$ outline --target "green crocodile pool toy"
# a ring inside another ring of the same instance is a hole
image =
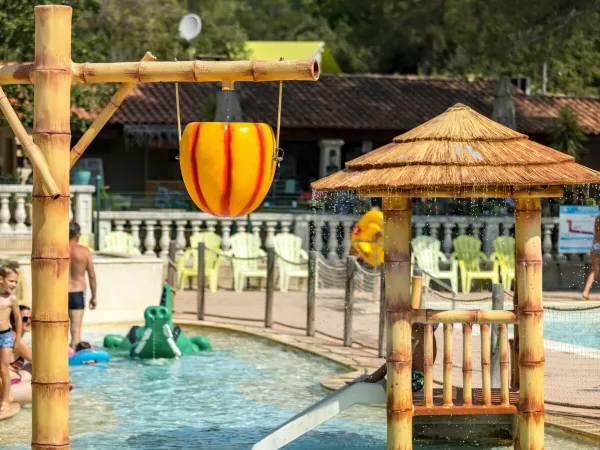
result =
[[[104,348],[129,350],[131,357],[144,359],[167,358],[174,358],[183,355],[189,355],[211,350],[211,345],[205,337],[198,336],[188,339],[179,327],[173,327],[172,320],[172,293],[169,285],[164,285],[160,306],[149,306],[144,312],[145,326],[133,326],[126,336],[110,334],[104,337]]]

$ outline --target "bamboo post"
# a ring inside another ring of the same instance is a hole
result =
[[[463,365],[462,369],[463,375],[463,406],[472,406],[472,326],[469,322],[462,325],[463,337]]]
[[[415,269],[411,281],[411,301],[412,309],[419,309],[421,304],[422,284],[422,271],[419,269]]]
[[[384,357],[385,351],[385,329],[386,307],[385,277],[385,267],[383,264],[380,269],[380,285],[379,308],[379,317],[378,340],[378,357],[380,358]]]
[[[410,290],[410,281],[411,259],[410,252],[412,201],[408,198],[385,198],[383,203],[384,215],[384,226],[386,231],[385,268],[385,284],[387,335],[387,450],[412,450],[412,418],[414,411],[412,396],[412,327],[411,322],[412,310]]]
[[[266,291],[265,318],[265,328],[273,328],[273,299],[274,295],[275,275],[275,251],[273,247],[267,247],[267,268]]]
[[[316,302],[316,278],[317,274],[316,270],[317,256],[317,251],[309,251],[308,271],[307,302],[307,336],[315,336],[315,324]]]
[[[32,195],[33,216],[32,233],[32,345],[34,362],[32,380],[32,449],[69,449],[69,371],[67,354],[69,319],[67,305],[70,254],[68,237],[69,219],[70,88],[71,82],[71,8],[67,6],[35,6],[35,15],[34,110],[33,142],[37,145],[47,162],[50,173],[60,191],[60,197],[53,201],[43,187],[42,174],[38,171],[34,172]]]
[[[433,407],[433,369],[434,359],[433,355],[434,351],[433,328],[432,324],[425,324],[424,327],[424,405],[427,407]]]
[[[500,380],[500,371],[499,338],[499,324],[492,324],[491,333],[491,387],[496,389],[500,388],[501,383]],[[504,287],[501,283],[497,283],[492,286],[492,310],[504,310]]]
[[[453,406],[452,391],[452,358],[453,336],[453,323],[443,323],[444,345],[443,374],[443,406]]]
[[[205,242],[199,242],[197,247],[198,257],[198,264],[197,287],[197,316],[198,320],[205,320],[205,291],[206,277],[205,256],[206,246]]]
[[[491,405],[491,372],[490,374],[491,363],[490,359],[491,353],[491,346],[490,325],[486,323],[480,325],[481,345],[481,358],[482,380],[482,393],[483,405],[487,406]]]
[[[344,323],[343,340],[344,346],[351,347],[352,345],[353,317],[354,280],[356,264],[356,258],[353,256],[347,256],[346,261],[346,275],[345,290],[344,313]]]
[[[499,351],[500,377],[501,399],[501,405],[505,406],[509,405],[509,365],[508,342],[508,330],[506,324],[501,324],[499,327]]]
[[[37,145],[35,145],[32,139],[27,133],[20,121],[2,88],[0,86],[0,108],[13,132],[20,142],[25,153],[29,159],[33,168],[41,178],[41,179],[52,198],[57,199],[61,193],[53,178],[47,163],[46,159]]]
[[[177,248],[175,240],[170,240],[168,250],[167,273],[167,282],[171,288],[171,289],[175,289],[176,283],[176,268],[175,264]]]
[[[520,381],[519,414],[520,449],[536,450],[544,448],[544,357],[543,334],[542,276],[541,222],[541,199],[517,199],[515,211],[516,257],[516,267],[518,283],[518,326],[521,334],[519,345],[519,377]]]

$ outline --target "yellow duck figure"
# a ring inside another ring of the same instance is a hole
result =
[[[383,233],[383,214],[379,209],[375,207],[362,216],[358,223],[353,227],[351,238],[351,244],[356,253],[368,264],[372,266],[379,266],[384,262]]]

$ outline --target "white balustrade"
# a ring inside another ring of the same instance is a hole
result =
[[[146,234],[144,243],[145,249],[145,255],[155,255],[156,240],[155,237],[155,226],[158,222],[155,220],[144,220],[145,224]]]
[[[140,228],[140,226],[142,222],[141,220],[130,220],[131,231],[133,242],[134,247],[139,249],[141,252],[141,243],[139,234]]]
[[[16,204],[14,217],[16,222],[15,227],[15,233],[28,233],[28,228],[25,223],[27,216],[25,206],[25,201],[27,194],[21,192],[19,193],[15,193]]]
[[[169,246],[170,242],[171,224],[172,220],[168,220],[161,220],[160,225],[161,235],[159,239],[159,245],[160,249],[159,256],[165,259],[168,255]]]
[[[177,249],[176,253],[178,256],[183,254],[186,247],[185,229],[187,222],[186,220],[177,220],[176,223],[176,249]]]
[[[338,236],[337,230],[339,222],[339,218],[338,220],[332,218],[328,222],[329,233],[328,237],[327,250],[327,258],[333,261],[338,259],[337,249],[338,245]]]

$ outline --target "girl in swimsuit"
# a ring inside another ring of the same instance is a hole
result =
[[[583,299],[589,300],[590,298],[589,294],[592,286],[595,280],[600,273],[600,216],[595,218],[594,227],[594,241],[592,248],[590,252],[591,262],[591,271],[587,279],[582,295]],[[597,204],[600,210],[600,199]]]

